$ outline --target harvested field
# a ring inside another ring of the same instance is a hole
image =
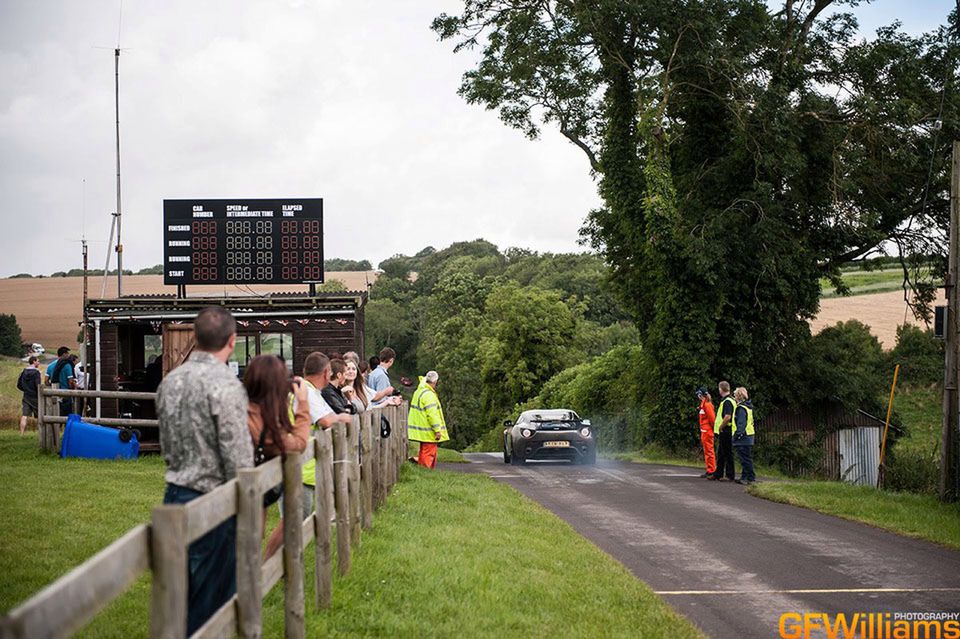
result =
[[[75,345],[82,312],[82,278],[0,279],[0,313],[12,313],[16,315],[26,342],[40,342],[49,350],[62,344]],[[810,326],[815,333],[842,320],[857,319],[870,326],[885,348],[894,347],[897,326],[903,323],[906,309],[901,291],[821,299],[821,312]],[[244,295],[251,290],[257,293],[303,291],[303,286],[203,287],[188,287],[189,295]],[[124,277],[124,289],[127,294],[176,293],[175,286],[164,286],[160,274]],[[372,272],[331,272],[326,274],[327,280],[340,279],[349,290],[366,290],[367,282],[375,281],[376,273]],[[91,297],[100,297],[102,278],[90,279]],[[116,292],[116,277],[108,279],[106,297],[114,297]],[[921,324],[907,311],[906,320],[914,324]]]
[[[0,279],[0,313],[15,314],[22,331],[22,337],[25,342],[40,342],[49,351],[60,345],[76,345],[82,313],[82,277],[44,278]],[[222,295],[226,296],[249,295],[251,290],[255,293],[306,291],[305,285],[268,286],[257,285],[248,287],[223,287],[205,286],[187,287],[188,295]],[[140,275],[123,277],[124,295],[163,294],[176,294],[176,286],[163,286],[161,275]],[[328,272],[325,280],[341,280],[350,291],[365,291],[368,283],[376,280],[376,272]],[[102,276],[89,279],[89,293],[91,298],[100,298]],[[111,298],[116,296],[116,276],[109,278],[104,297]]]
[[[902,290],[882,293],[822,299],[820,305],[820,313],[811,323],[811,329],[815,333],[838,322],[856,319],[869,326],[872,333],[876,335],[885,349],[892,349],[896,344],[896,328],[905,322],[915,325],[923,326],[922,322],[918,321],[908,309],[905,303]],[[946,299],[942,295],[938,304],[944,304]]]

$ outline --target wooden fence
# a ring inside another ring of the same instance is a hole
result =
[[[189,544],[236,515],[237,593],[190,637],[262,637],[262,599],[283,577],[284,583],[285,638],[303,638],[305,631],[304,547],[316,541],[314,606],[318,611],[330,605],[332,596],[332,542],[335,529],[338,573],[345,576],[350,571],[351,551],[361,541],[361,530],[372,527],[374,510],[383,504],[398,478],[407,454],[407,404],[364,412],[350,423],[315,432],[303,454],[274,459],[258,467],[239,470],[237,478],[184,505],[155,506],[150,523],[136,526],[97,554],[0,619],[0,639],[66,637],[73,634],[122,593],[144,572],[152,571],[149,631],[151,638],[186,638],[187,616],[187,551]],[[283,548],[272,557],[262,562],[262,494],[283,481]],[[302,521],[302,465],[316,458],[316,497],[313,513]],[[380,420],[384,416],[392,426],[390,437],[381,439]]]

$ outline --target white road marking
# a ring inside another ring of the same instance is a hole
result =
[[[826,594],[849,593],[915,593],[938,592],[960,592],[960,588],[842,588],[840,589],[790,589],[768,590],[690,590],[668,591],[653,591],[657,594],[665,596],[670,595],[741,595],[764,594]]]

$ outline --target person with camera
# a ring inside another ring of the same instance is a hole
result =
[[[236,343],[236,321],[230,313],[221,307],[209,307],[199,313],[193,325],[196,346],[185,362],[166,375],[159,387],[155,399],[162,455],[166,464],[164,504],[186,504],[234,478],[238,469],[253,466],[253,445],[248,427],[248,396],[243,385],[226,365]],[[178,634],[191,635],[216,611],[236,593],[236,517],[232,516],[189,545],[188,553],[187,629],[178,629]]]
[[[714,446],[714,430],[716,415],[709,391],[704,387],[700,387],[695,394],[700,402],[699,411],[699,421],[700,439],[704,454],[705,466],[705,472],[700,476],[707,479],[716,472],[716,464]]]
[[[741,464],[741,477],[735,482],[740,484],[749,485],[756,482],[752,458],[752,448],[754,444],[755,429],[754,424],[753,407],[746,388],[738,386],[734,393],[737,404],[734,419],[734,431],[732,437],[732,443]]]
[[[310,437],[311,425],[306,383],[298,376],[290,380],[284,363],[273,355],[260,355],[249,361],[244,376],[243,383],[248,395],[248,427],[254,447],[254,462],[259,465],[279,456],[284,459],[288,453],[299,453],[305,450]],[[265,558],[272,556],[282,544],[283,518],[270,535],[265,552]],[[282,490],[282,483],[264,494],[263,522],[265,527],[268,508],[280,498]]]

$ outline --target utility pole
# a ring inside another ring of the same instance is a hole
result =
[[[122,255],[123,247],[121,239],[121,184],[120,161],[120,140],[119,117],[119,66],[120,48],[115,48],[115,104],[116,126],[116,219],[117,243],[115,248],[117,255],[117,280],[118,284],[117,295],[118,298],[122,297],[122,282],[123,270]]]
[[[960,316],[960,292],[958,288],[958,275],[960,271],[960,141],[954,140],[952,148],[952,166],[950,186],[950,211],[948,273],[945,287],[947,296],[947,317],[945,355],[945,373],[943,397],[943,414],[941,448],[941,460],[939,493],[941,501],[955,501],[958,497],[958,474],[956,450],[960,425],[960,407],[958,403],[958,386],[960,382],[958,375],[958,348],[960,344],[960,334],[957,329]]]

